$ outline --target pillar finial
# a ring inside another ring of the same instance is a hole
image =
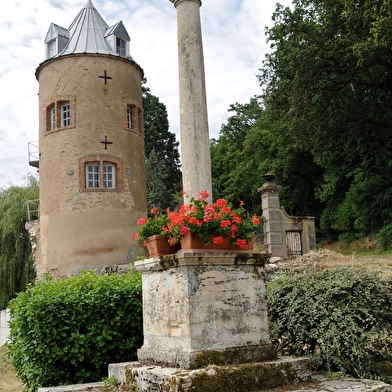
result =
[[[191,1],[193,1],[199,4],[199,8],[202,4],[202,1],[200,0],[169,0],[170,2],[174,4],[174,5],[176,8],[178,4],[182,2]]]

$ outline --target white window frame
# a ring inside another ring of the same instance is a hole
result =
[[[89,189],[99,189],[100,187],[99,174],[99,163],[88,163],[90,164],[86,164],[86,188]]]
[[[47,57],[48,59],[51,58],[57,54],[57,39],[52,39],[54,40],[49,41],[47,45]]]
[[[53,107],[50,108],[50,130],[52,130],[56,129],[56,109],[54,104]]]
[[[115,164],[111,163],[104,162],[102,166],[103,168],[103,188],[106,189],[115,189]]]
[[[119,37],[116,37],[116,53],[117,53],[122,56],[126,56],[126,41]]]
[[[127,125],[129,129],[132,129],[132,123],[133,117],[132,108],[133,110],[132,106],[128,105],[127,108]]]
[[[116,165],[112,163],[106,162],[93,162],[85,164],[86,176],[86,189],[115,189],[116,185]]]
[[[61,114],[61,122],[60,126],[63,127],[71,126],[70,125],[71,119],[70,102],[69,101],[67,102],[62,102],[60,106]]]

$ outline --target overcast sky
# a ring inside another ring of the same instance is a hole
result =
[[[38,84],[34,74],[37,67],[44,59],[44,40],[51,22],[68,28],[84,4],[86,0],[2,0],[0,18],[0,188],[24,183],[24,179],[28,173],[35,174],[36,170],[28,165],[28,142],[38,140]],[[272,25],[271,18],[276,2],[289,6],[292,0],[204,0],[200,9],[203,39],[210,138],[218,137],[221,126],[227,118],[229,105],[237,102],[246,103],[253,96],[261,92],[256,76],[265,56],[270,50],[264,32],[265,27]],[[176,11],[170,0],[92,0],[95,7],[109,26],[122,20],[131,38],[130,50],[132,58],[144,69],[148,87],[167,107],[171,131],[179,137],[179,118]]]

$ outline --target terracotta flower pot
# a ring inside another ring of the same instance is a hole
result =
[[[179,248],[179,245],[170,246],[167,237],[159,235],[154,235],[147,238],[145,242],[146,247],[150,257],[157,257],[172,254],[177,252]]]
[[[194,238],[191,234],[187,234],[182,238],[181,243],[181,250],[189,252],[225,252],[248,253],[252,253],[254,248],[254,237],[252,237],[252,240],[242,248],[235,246],[231,245],[230,242],[231,238],[227,237],[222,240],[224,240],[222,244],[216,244],[206,245],[202,242],[200,238]]]

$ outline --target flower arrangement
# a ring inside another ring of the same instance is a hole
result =
[[[254,232],[260,224],[260,220],[256,215],[248,216],[244,207],[244,203],[240,201],[240,207],[236,209],[225,199],[219,199],[211,204],[208,201],[209,194],[205,191],[200,191],[197,199],[192,198],[190,204],[184,204],[180,206],[179,211],[168,212],[168,221],[162,228],[169,236],[168,240],[171,245],[180,242],[185,235],[190,233],[193,237],[200,238],[205,245],[223,243],[223,238],[231,237],[230,244],[237,247],[242,248],[252,240]]]
[[[151,236],[156,235],[161,235],[169,238],[169,234],[166,229],[169,222],[167,212],[163,213],[157,208],[155,207],[151,209],[149,218],[140,218],[137,222],[138,227],[138,232],[132,235],[132,239],[136,240],[141,243],[145,244],[146,239]]]

